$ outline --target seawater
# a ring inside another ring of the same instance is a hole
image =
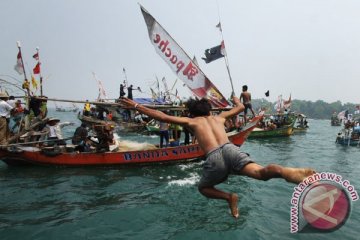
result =
[[[0,161],[0,239],[170,239],[347,239],[359,239],[358,232],[360,220],[360,201],[353,202],[351,215],[345,225],[338,230],[330,233],[290,234],[290,200],[295,186],[280,179],[275,179],[265,182],[252,179],[242,176],[232,176],[218,188],[238,193],[239,199],[240,218],[236,221],[230,216],[227,205],[224,201],[207,199],[197,192],[197,184],[200,179],[203,161],[185,164],[125,168],[91,167],[82,168],[38,167],[9,167]],[[296,167],[313,167],[319,172],[334,172],[349,180],[360,193],[360,179],[359,174],[360,148],[339,146],[335,144],[335,137],[341,127],[331,127],[329,120],[309,120],[310,128],[306,134],[300,134],[285,138],[253,140],[247,140],[242,149],[250,154],[258,164],[265,165],[272,163]],[[64,136],[71,136],[74,130],[79,124],[75,113],[59,113],[50,111],[50,116],[74,122],[75,126],[64,128]],[[159,138],[137,135],[119,136],[131,140],[157,142]]]

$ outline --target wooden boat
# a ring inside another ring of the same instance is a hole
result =
[[[265,130],[261,128],[255,128],[251,133],[249,136],[249,138],[259,138],[276,137],[280,137],[289,136],[293,134],[293,126],[291,125],[286,125],[288,126],[283,126],[283,127],[271,130]]]
[[[188,145],[182,145],[174,147],[161,148],[150,150],[119,152],[109,152],[101,153],[89,152],[85,153],[69,152],[49,152],[45,149],[41,149],[32,147],[9,147],[5,149],[0,149],[0,159],[9,165],[39,165],[62,166],[88,166],[121,165],[155,164],[174,163],[198,160],[204,157],[204,153],[198,144],[192,144]],[[240,131],[235,131],[228,133],[229,138],[231,142],[239,146],[243,144],[260,119],[262,117],[256,117]]]
[[[287,118],[282,120],[282,124],[281,126],[274,129],[268,129],[264,127],[258,128],[260,127],[256,127],[251,133],[249,137],[250,138],[258,138],[279,137],[285,137],[289,136],[293,134],[293,131],[296,120],[296,118],[294,114],[286,114],[288,115],[281,114],[277,114],[277,116],[281,116],[282,117],[287,116]],[[268,121],[270,119],[270,122],[275,118],[271,118],[274,115],[265,115]],[[262,126],[264,126],[263,123]]]
[[[360,147],[360,140],[358,139],[354,139],[347,137],[348,138],[344,137],[337,137],[336,139],[336,143],[344,146],[355,146]]]
[[[342,129],[342,131],[338,133],[335,143],[345,146],[355,146],[360,147],[360,127],[356,128],[358,129],[351,129],[353,128],[346,129]]]
[[[297,117],[296,121],[295,126],[293,129],[293,133],[295,134],[296,133],[306,133],[309,128],[308,124],[306,119],[308,118],[303,114],[299,114]]]
[[[293,134],[298,133],[306,133],[309,128],[307,127],[294,127],[293,130]]]

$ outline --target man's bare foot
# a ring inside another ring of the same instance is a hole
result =
[[[302,182],[305,178],[310,176],[316,173],[316,171],[310,168],[284,168],[282,175],[286,181],[298,184],[298,183]]]
[[[229,203],[229,207],[231,211],[231,213],[234,218],[238,218],[239,217],[238,206],[238,198],[237,194],[233,193],[231,193],[230,196],[228,203]]]

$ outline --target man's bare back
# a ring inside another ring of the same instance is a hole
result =
[[[240,96],[240,100],[242,100],[243,104],[246,104],[251,103],[251,93],[247,92],[242,92]]]
[[[217,116],[209,116],[205,117],[197,117],[190,120],[187,126],[192,130],[199,144],[203,150],[206,154],[212,150],[217,148],[219,146],[229,142],[229,140],[224,128],[225,118]]]

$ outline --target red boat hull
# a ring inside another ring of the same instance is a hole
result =
[[[51,154],[51,156],[41,151],[28,151],[12,152],[4,149],[0,150],[0,159],[9,165],[29,164],[44,165],[69,166],[119,165],[149,164],[162,163],[174,163],[186,161],[191,161],[200,159],[204,157],[204,153],[198,144],[192,144],[166,148],[161,148],[153,150],[143,150],[139,151],[117,152],[93,153],[67,153]],[[239,132],[235,132],[229,133],[229,138],[231,142],[239,146],[243,144],[251,132],[255,127],[260,118],[261,117],[257,117],[243,129]]]

